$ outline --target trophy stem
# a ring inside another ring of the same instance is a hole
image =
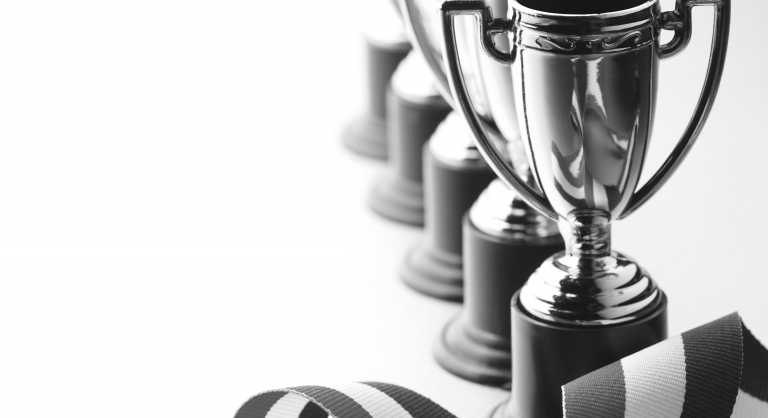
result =
[[[611,239],[610,216],[607,212],[600,210],[581,210],[572,212],[568,215],[567,219],[560,219],[559,224],[560,230],[565,242],[565,252],[566,256],[590,259],[610,256],[611,252]]]
[[[648,273],[630,258],[611,250],[610,214],[604,210],[594,209],[580,209],[573,211],[559,221],[559,228],[565,242],[565,250],[550,257],[530,278],[520,292],[521,303],[529,314],[541,320],[564,325],[595,326],[614,325],[633,321],[649,314],[658,306],[662,294]]]

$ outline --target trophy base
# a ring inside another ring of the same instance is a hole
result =
[[[404,283],[413,289],[428,296],[448,301],[459,302],[463,301],[463,265],[461,255],[446,252],[429,245],[427,241],[423,240],[408,253],[400,269],[400,276]]]
[[[398,29],[384,35],[380,34],[368,34],[366,38],[368,99],[368,112],[351,121],[342,134],[342,144],[351,151],[359,155],[376,159],[386,160],[388,155],[386,120],[386,96],[392,76],[399,64],[407,55],[412,48]]]
[[[509,306],[512,296],[526,281],[531,274],[552,254],[562,249],[563,244],[559,235],[550,237],[539,243],[526,242],[517,237],[506,235],[501,231],[496,235],[480,230],[470,215],[464,220],[464,253],[465,281],[464,308],[459,317],[448,324],[437,341],[434,352],[437,362],[450,373],[472,382],[509,389],[511,378],[511,346]],[[478,204],[488,195],[480,197],[472,210],[486,208]],[[473,211],[474,218],[482,216]]]
[[[386,124],[385,119],[369,114],[360,116],[349,123],[343,132],[341,140],[343,145],[349,150],[359,155],[375,159],[386,160],[388,155]]]
[[[368,203],[370,208],[376,213],[387,219],[402,223],[418,226],[424,226],[424,211],[423,188],[421,183],[407,180],[398,176],[392,172],[388,172],[374,187],[369,196]]]
[[[530,316],[521,305],[518,291],[513,298],[511,307],[513,348],[512,352],[513,382],[511,399],[492,413],[492,418],[543,418],[562,417],[562,397],[561,386],[589,373],[664,340],[667,336],[666,296],[662,293],[660,302],[652,312],[646,316],[628,323],[606,326],[563,326],[541,321]]]
[[[504,336],[493,334],[475,327],[460,315],[445,326],[434,346],[433,353],[438,364],[447,371],[463,379],[476,383],[506,389],[510,389],[511,374],[510,340]]]
[[[369,205],[375,212],[388,219],[403,223],[419,226],[424,225],[423,166],[423,148],[438,126],[449,113],[450,107],[433,87],[433,77],[421,57],[413,54],[404,59],[392,78],[392,87],[387,96],[387,129],[389,152],[388,170],[383,179],[374,186],[369,198]]]
[[[459,115],[453,111],[439,126],[424,149],[423,171],[424,175],[425,222],[426,226],[423,239],[408,252],[400,270],[400,278],[410,287],[428,296],[449,301],[462,302],[464,287],[462,251],[462,224],[464,215],[495,176],[479,154],[473,150],[469,132]]]

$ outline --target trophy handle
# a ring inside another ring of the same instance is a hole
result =
[[[696,6],[707,5],[715,7],[714,30],[708,68],[701,94],[693,114],[685,131],[670,155],[659,169],[643,187],[633,195],[627,207],[619,217],[621,219],[629,215],[642,205],[664,185],[690,151],[702,129],[714,103],[723,72],[728,42],[730,21],[730,0],[677,0],[675,11],[662,13],[662,29],[674,30],[674,38],[668,43],[661,46],[659,51],[661,59],[670,57],[682,51],[690,41],[692,29],[691,20],[691,9]]]
[[[411,23],[405,25],[410,36],[415,42],[414,48],[416,48],[424,58],[437,79],[437,87],[441,94],[449,103],[453,103],[453,99],[448,79],[443,62],[438,50],[433,49],[428,39],[427,30],[419,16],[419,11],[414,0],[399,0],[399,5],[399,9],[404,19]],[[504,28],[491,33],[491,42],[494,33],[503,32]],[[481,3],[477,2],[456,1],[456,3]],[[494,25],[504,21],[500,18]],[[488,16],[491,16],[489,8]],[[397,3],[398,0],[392,0]]]
[[[511,29],[511,22],[503,19],[493,19],[490,9],[483,1],[445,1],[440,8],[443,28],[444,61],[447,68],[447,81],[456,104],[464,114],[466,118],[480,152],[497,175],[509,186],[515,189],[527,203],[551,219],[556,221],[558,217],[548,201],[518,175],[511,164],[503,157],[490,138],[479,115],[475,111],[470,100],[460,63],[456,38],[455,16],[468,14],[473,15],[478,19],[479,33],[483,50],[496,61],[504,65],[510,65],[516,58],[516,49],[513,45],[509,53],[497,50],[492,40],[494,35]]]

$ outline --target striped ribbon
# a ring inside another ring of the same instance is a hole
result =
[[[689,418],[768,418],[768,352],[743,324],[737,314],[732,314],[667,340],[582,377],[562,387],[563,417],[568,418]],[[330,387],[306,386],[263,392],[253,397],[240,408],[234,418],[456,418],[453,414],[416,392],[391,384],[372,382],[363,382]]]
[[[582,377],[562,387],[563,399],[563,415],[567,418],[593,418],[614,417],[637,418],[728,418],[768,418],[768,352],[742,323],[740,317],[735,313],[671,338]]]
[[[373,382],[363,382],[330,387],[306,386],[264,392],[255,396],[245,403],[236,414],[235,418],[326,418],[330,417],[341,418],[456,418],[455,416],[425,397],[415,392],[392,384]]]

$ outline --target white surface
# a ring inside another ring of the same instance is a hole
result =
[[[375,380],[397,383],[426,394],[462,418],[481,417],[506,396],[504,392],[464,382],[442,371],[432,360],[429,348],[442,325],[460,310],[458,306],[425,298],[406,289],[397,278],[398,263],[421,232],[379,219],[364,206],[367,191],[384,166],[346,153],[338,142],[343,125],[364,104],[363,49],[358,30],[344,25],[351,16],[365,16],[365,2],[325,1],[276,2],[236,1],[48,1],[0,3],[0,417],[231,417],[242,402],[258,391],[285,386]],[[696,148],[666,187],[640,211],[614,227],[616,248],[636,258],[650,271],[670,297],[670,332],[675,334],[738,309],[758,337],[767,342],[765,175],[768,65],[758,35],[768,5],[754,0],[735,2],[729,57],[718,101]],[[658,165],[675,142],[697,97],[708,46],[708,12],[696,12],[694,42],[684,54],[662,64],[660,96],[649,167]]]

